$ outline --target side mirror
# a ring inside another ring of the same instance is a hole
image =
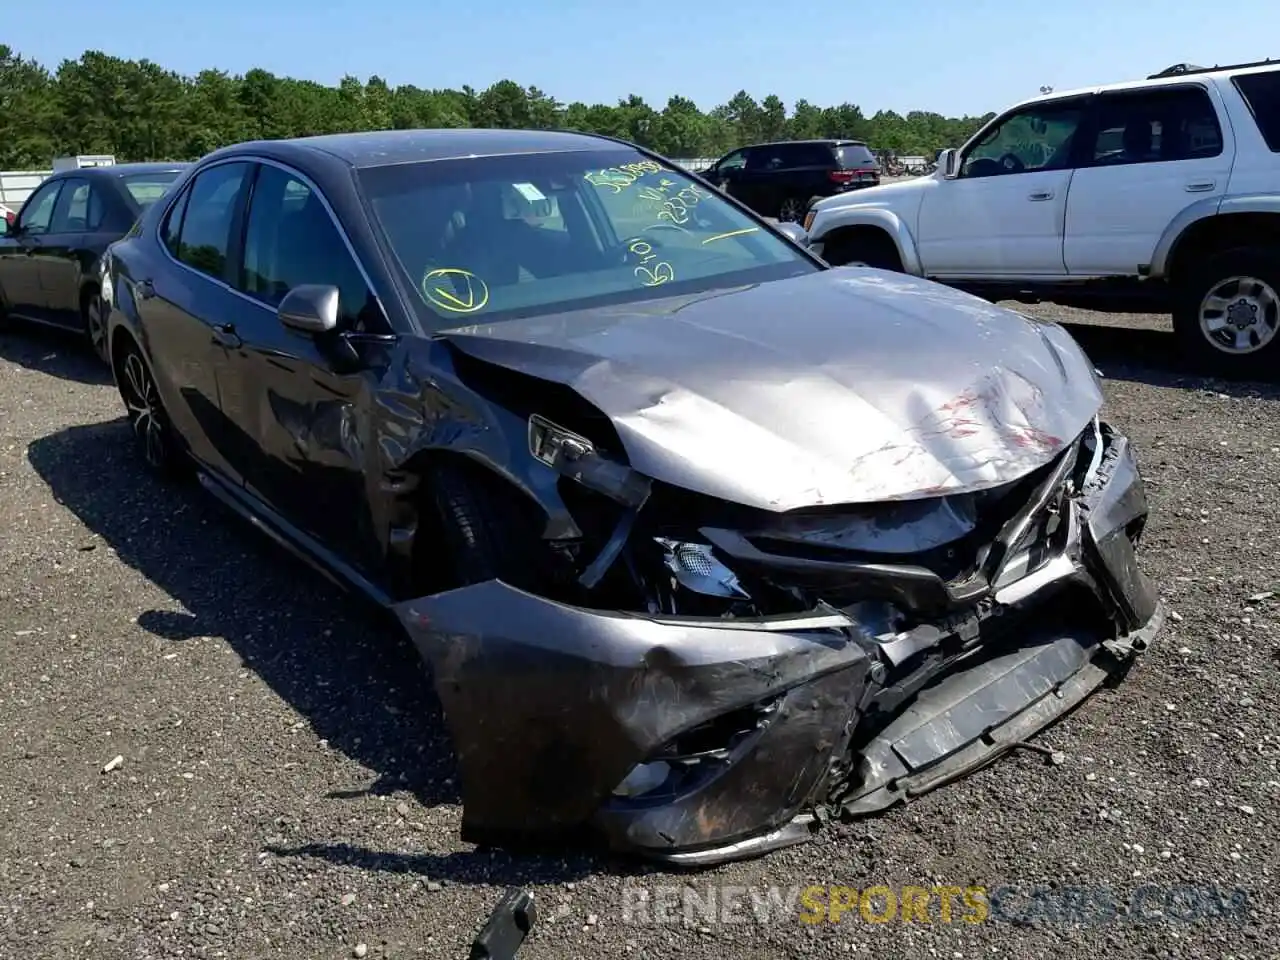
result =
[[[959,173],[959,152],[955,149],[948,148],[940,152],[937,161],[937,168],[944,179],[953,179],[957,177]]]
[[[789,221],[781,221],[776,224],[778,230],[785,235],[791,240],[801,246],[807,246],[808,240],[808,234],[801,224]]]
[[[12,238],[18,236],[19,232],[18,224],[16,220],[10,221],[6,218],[0,218],[0,224],[3,224],[3,231],[0,236]]]
[[[310,334],[323,334],[338,329],[339,289],[334,285],[307,284],[292,288],[281,301],[277,313],[282,324],[293,329]]]

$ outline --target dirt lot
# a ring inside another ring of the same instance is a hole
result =
[[[65,340],[31,333],[0,333],[0,956],[18,958],[466,956],[469,939],[506,884],[534,885],[543,918],[521,957],[929,957],[1274,957],[1280,856],[1280,674],[1280,389],[1199,380],[1179,372],[1160,318],[1130,318],[1123,328],[1072,327],[1106,376],[1109,415],[1135,438],[1154,503],[1143,556],[1174,612],[1166,631],[1123,686],[1100,694],[1043,738],[1062,763],[1028,751],[882,818],[826,830],[810,845],[708,873],[672,877],[593,857],[518,857],[479,851],[457,841],[460,814],[452,757],[411,649],[198,492],[153,483],[132,459],[116,393],[84,353]],[[1011,886],[1019,900],[986,922],[867,923],[855,908],[840,924],[800,925],[795,911],[761,922],[643,925],[624,922],[622,888],[688,883],[698,892],[710,885]],[[1115,920],[1078,925],[1035,914],[1033,888],[1108,887],[1120,905],[1141,884],[1247,890],[1246,918]],[[1087,323],[1090,315],[1039,307],[1041,313]]]

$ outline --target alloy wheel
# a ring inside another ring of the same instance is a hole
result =
[[[797,222],[803,219],[804,212],[803,205],[800,200],[793,198],[788,198],[782,202],[778,220],[785,222]]]
[[[167,465],[168,451],[164,411],[155,382],[140,354],[132,349],[125,358],[120,385],[120,390],[138,446],[147,464],[158,471]]]
[[[1199,313],[1200,328],[1203,335],[1216,349],[1229,354],[1248,354],[1257,352],[1270,344],[1280,330],[1280,297],[1270,284],[1251,276],[1231,276],[1216,283],[1202,300]]]

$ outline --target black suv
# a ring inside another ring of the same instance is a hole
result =
[[[752,145],[736,150],[717,161],[701,175],[759,214],[787,221],[801,221],[811,199],[880,184],[879,162],[862,140],[827,140],[790,141]]]

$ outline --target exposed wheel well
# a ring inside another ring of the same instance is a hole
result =
[[[127,350],[131,348],[139,349],[136,340],[128,331],[118,327],[111,339],[110,348],[111,368],[116,381],[119,382],[120,365]]]
[[[1262,213],[1239,213],[1209,217],[1194,223],[1179,237],[1171,253],[1166,269],[1166,279],[1176,282],[1186,275],[1190,268],[1205,257],[1226,249],[1251,246],[1280,246],[1280,214]]]
[[[87,316],[88,307],[90,300],[100,292],[100,285],[95,281],[88,281],[82,286],[80,294],[79,303],[80,310],[82,317]]]
[[[877,261],[876,265],[883,264],[892,269],[902,270],[902,260],[894,239],[887,231],[880,227],[871,225],[855,225],[836,228],[825,235],[822,240],[824,256],[829,262],[833,262],[830,256],[832,249],[874,254]],[[852,256],[847,259],[864,259],[860,256]]]
[[[536,502],[524,494],[519,488],[468,455],[453,450],[438,449],[419,452],[397,471],[402,492],[398,499],[397,515],[392,524],[402,530],[413,529],[407,553],[401,555],[403,587],[411,591],[408,595],[437,590],[450,583],[449,557],[443,555],[440,547],[443,536],[443,521],[436,507],[430,478],[440,467],[452,467],[467,476],[468,482],[493,497],[509,498],[511,509],[532,529],[539,530],[546,521]]]

